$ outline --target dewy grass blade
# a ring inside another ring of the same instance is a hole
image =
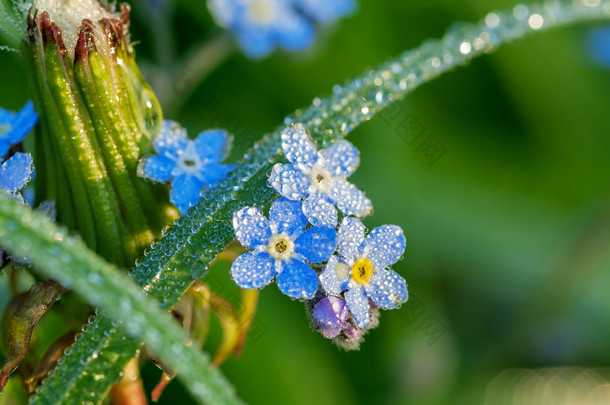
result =
[[[178,325],[133,283],[126,274],[113,265],[106,262],[87,248],[83,242],[69,236],[66,231],[58,227],[47,217],[22,206],[15,200],[0,193],[0,241],[4,247],[18,255],[27,256],[37,271],[50,278],[57,280],[65,286],[73,289],[93,305],[101,308],[107,315],[120,322],[119,327],[127,332],[134,342],[141,340],[171,368],[179,371],[179,376],[193,395],[202,403],[238,403],[232,388],[216,368],[211,368],[208,356],[193,347],[187,346],[187,337]],[[95,360],[100,354],[89,353],[87,357],[79,360]],[[100,340],[102,350],[113,343]],[[139,345],[127,341],[127,348],[134,349]],[[71,402],[81,402],[83,398],[72,398]],[[107,361],[113,357],[112,349],[108,354]],[[106,323],[106,328],[117,325]]]

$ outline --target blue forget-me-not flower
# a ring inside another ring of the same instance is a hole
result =
[[[37,122],[38,116],[34,110],[32,102],[30,100],[19,112],[15,113],[0,108],[0,158],[6,155],[11,147],[16,144],[22,142],[25,137],[32,129]]]
[[[29,182],[33,172],[33,161],[30,154],[22,153],[15,153],[12,157],[3,163],[1,157],[0,160],[1,165],[0,168],[0,189],[11,197],[25,204],[24,198],[19,193],[22,188]]]
[[[338,18],[348,14],[355,8],[355,0],[208,0],[208,6],[212,15],[218,24],[227,28],[234,32],[241,47],[248,56],[258,58],[265,56],[278,46],[291,51],[303,50],[311,45],[315,38],[315,23],[326,24],[331,23]]]
[[[355,171],[359,164],[359,152],[352,144],[344,140],[338,141],[325,150],[317,151],[316,147],[302,124],[296,124],[285,129],[282,134],[282,147],[285,155],[291,164],[276,164],[273,168],[268,184],[276,190],[282,196],[292,200],[304,200],[303,211],[312,225],[317,226],[334,227],[337,223],[337,211],[334,205],[345,214],[360,217],[364,217],[372,212],[372,205],[370,200],[357,188],[345,179]]]
[[[358,327],[363,328],[367,326],[370,321],[370,309],[369,298],[378,306],[385,309],[393,309],[397,307],[408,299],[407,287],[404,279],[388,267],[398,261],[404,252],[406,245],[406,240],[401,228],[394,225],[386,225],[375,228],[365,238],[365,227],[359,219],[352,217],[346,217],[342,221],[338,231],[338,256],[334,255],[329,259],[325,269],[320,276],[320,283],[327,294],[337,296],[344,292],[345,301]]]
[[[317,273],[307,263],[323,263],[334,253],[337,243],[337,234],[333,228],[315,227],[305,229],[308,222],[302,211],[302,202],[280,198],[271,205],[268,219],[255,207],[245,207],[236,212],[233,217],[233,225],[237,240],[244,246],[253,250],[238,257],[233,263],[231,269],[232,277],[239,287],[246,289],[259,289],[271,283],[274,278],[281,292],[290,297],[297,299],[312,299],[319,286]]]
[[[248,56],[257,58],[262,57],[269,53],[277,46],[293,51],[302,50],[311,45],[315,37],[315,29],[311,22],[293,8],[291,0],[209,0],[208,5],[211,12],[218,24],[226,27],[234,32],[241,47]]]
[[[177,122],[165,120],[161,131],[154,140],[154,148],[158,155],[145,156],[140,162],[138,168],[138,175],[159,182],[166,182],[171,181],[170,200],[179,210],[182,215],[198,202],[204,189],[213,187],[220,181],[225,178],[234,166],[220,163],[228,155],[231,145],[231,137],[223,130],[208,130],[203,132],[194,140],[189,139],[185,130]]]

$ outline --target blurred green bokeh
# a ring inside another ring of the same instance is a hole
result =
[[[602,367],[609,366],[610,250],[610,71],[591,65],[587,44],[588,27],[576,27],[542,34],[511,45],[427,84],[385,114],[359,127],[349,138],[361,150],[361,166],[351,179],[372,199],[376,213],[364,222],[370,228],[390,222],[404,228],[408,242],[405,258],[394,267],[408,281],[411,301],[400,310],[383,313],[380,327],[369,335],[359,352],[342,352],[310,329],[301,303],[290,301],[273,286],[262,291],[257,319],[265,330],[249,342],[240,358],[228,360],[222,368],[244,400],[250,403],[331,404],[343,403],[434,404],[483,404],[488,386],[505,369],[569,366]],[[455,21],[476,21],[492,10],[514,6],[515,2],[478,0],[417,2],[360,0],[359,11],[322,34],[314,49],[301,56],[278,52],[263,61],[250,61],[236,52],[202,83],[195,86],[183,106],[167,117],[181,122],[192,134],[223,124],[236,134],[235,158],[253,141],[280,124],[286,114],[309,104],[314,96],[328,94],[334,85],[429,38],[438,38]],[[171,19],[176,41],[174,53],[178,56],[216,32],[202,0],[177,0]],[[16,55],[0,53],[1,107],[17,109],[28,99],[27,79]],[[134,4],[132,33],[140,63],[157,64],[149,15],[137,11],[142,2]],[[210,270],[225,294],[238,293],[228,277],[228,264],[219,263]],[[161,399],[162,404],[184,403],[189,398],[179,383],[172,383]],[[404,123],[418,123],[421,136],[410,144],[401,136]],[[432,164],[422,145],[434,141],[446,151]],[[161,373],[152,365],[143,370],[149,392]]]

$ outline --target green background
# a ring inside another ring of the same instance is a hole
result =
[[[371,332],[358,352],[343,352],[310,328],[301,303],[289,301],[273,285],[262,291],[257,321],[263,330],[247,343],[242,357],[229,359],[221,368],[248,403],[333,404],[341,403],[436,404],[502,404],[529,381],[525,372],[489,385],[504,369],[576,366],[587,368],[605,367],[609,364],[610,252],[610,113],[610,72],[591,63],[587,41],[590,27],[576,27],[542,34],[514,43],[421,87],[382,117],[377,117],[355,130],[348,138],[361,150],[361,165],[351,179],[373,202],[376,212],[364,222],[369,228],[388,223],[401,225],[407,237],[407,253],[394,269],[407,279],[411,299],[399,310],[382,313],[380,328]],[[262,61],[250,61],[236,51],[201,83],[192,83],[190,95],[169,94],[183,103],[165,117],[180,121],[192,134],[228,121],[236,137],[234,159],[253,141],[278,126],[287,114],[310,103],[315,96],[328,94],[334,85],[427,39],[440,37],[453,22],[478,20],[491,10],[512,7],[516,2],[478,0],[413,2],[361,0],[358,12],[322,32],[314,48],[300,55],[277,52]],[[171,61],[160,56],[151,30],[160,30],[158,21],[142,11],[142,3],[134,3],[132,35],[141,65],[168,67],[195,45],[218,33],[202,0],[177,0],[166,17],[175,40],[169,40]],[[28,99],[28,80],[16,55],[0,52],[1,107],[17,109]],[[228,297],[238,292],[228,277],[229,264],[219,263],[211,268],[215,288]],[[159,403],[173,404],[191,401],[177,381],[169,387]],[[400,135],[403,123],[417,123],[421,136],[410,144]],[[432,165],[422,145],[433,141],[445,151]],[[152,365],[143,370],[149,392],[161,373]],[[213,334],[209,348],[219,339]]]

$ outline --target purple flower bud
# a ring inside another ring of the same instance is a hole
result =
[[[348,309],[344,300],[338,297],[332,296],[328,296],[318,302],[315,306],[313,313],[313,317],[315,324],[318,329],[326,338],[331,339],[337,336],[341,331],[345,325],[349,314]]]
[[[350,324],[347,324],[345,328],[343,330],[346,340],[359,340],[364,334],[364,330]]]

